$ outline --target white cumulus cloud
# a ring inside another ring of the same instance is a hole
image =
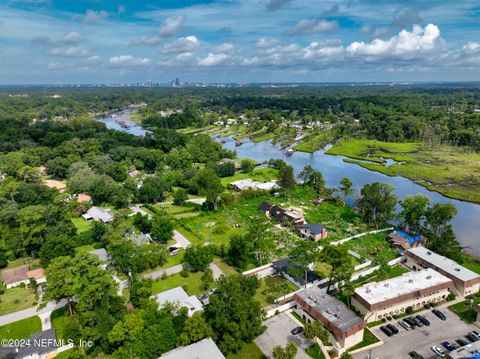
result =
[[[199,46],[200,42],[196,36],[191,35],[186,37],[182,37],[176,40],[171,43],[164,46],[162,50],[163,53],[180,53],[191,52],[196,48]]]
[[[203,66],[215,66],[220,64],[226,61],[229,57],[229,55],[221,53],[209,53],[205,58],[201,59],[198,61],[198,65]]]
[[[115,56],[110,58],[109,61],[110,64],[116,66],[131,66],[142,65],[146,65],[150,63],[150,59],[148,58],[135,58],[134,56],[130,55],[118,55],[120,56]]]
[[[335,32],[339,26],[337,21],[322,20],[318,20],[302,19],[297,24],[283,32],[288,36],[298,36],[314,34],[323,33],[328,33]]]
[[[81,47],[68,47],[64,48],[58,47],[56,47],[49,50],[48,51],[48,55],[52,56],[67,57],[80,57],[87,56],[89,55],[89,51]]]

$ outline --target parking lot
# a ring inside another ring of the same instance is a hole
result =
[[[293,335],[289,332],[299,325],[286,313],[282,313],[265,321],[264,324],[268,329],[261,335],[255,339],[255,342],[260,349],[268,358],[272,358],[273,348],[277,346],[285,347],[290,342],[297,344],[298,350],[296,357],[298,359],[311,359],[303,350],[313,344],[305,338],[303,334]]]
[[[445,348],[439,343],[447,341],[457,346],[459,345],[454,341],[460,338],[469,341],[464,337],[467,333],[478,328],[461,321],[456,315],[445,308],[440,310],[447,315],[446,321],[442,321],[438,318],[430,311],[424,311],[418,314],[424,315],[432,325],[419,328],[417,327],[413,330],[407,331],[397,324],[397,321],[387,322],[395,325],[400,333],[389,337],[380,330],[380,325],[370,330],[381,339],[386,344],[372,349],[371,354],[371,359],[379,358],[384,359],[391,359],[410,358],[408,352],[415,351],[425,358],[438,358],[429,348],[433,345],[439,346],[446,352]],[[354,359],[364,359],[368,357],[369,351],[365,351],[354,355]]]

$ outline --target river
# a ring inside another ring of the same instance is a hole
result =
[[[453,203],[459,211],[452,222],[453,227],[457,237],[462,246],[467,247],[471,253],[480,256],[480,247],[477,242],[480,236],[480,205],[447,198],[436,192],[430,191],[410,180],[399,176],[391,177],[378,172],[371,171],[355,164],[343,162],[343,156],[326,155],[324,150],[311,153],[296,152],[291,156],[287,156],[280,149],[278,145],[274,145],[269,141],[256,143],[246,142],[235,148],[235,142],[230,138],[224,138],[226,142],[222,144],[226,149],[235,150],[239,158],[249,158],[259,162],[263,162],[272,158],[281,159],[293,167],[297,175],[306,165],[310,165],[315,169],[321,171],[325,178],[327,185],[338,187],[341,179],[347,176],[353,183],[353,187],[356,193],[360,193],[360,188],[365,184],[375,182],[382,182],[390,184],[395,187],[395,191],[400,199],[408,195],[423,194],[430,198],[431,203]],[[107,127],[133,134],[141,137],[147,132],[143,128],[130,121],[128,111],[121,116],[131,127],[126,129],[118,125],[113,118],[103,118],[98,120],[105,123]],[[351,204],[354,198],[349,198]]]

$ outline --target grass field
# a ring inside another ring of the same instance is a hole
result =
[[[34,306],[35,301],[35,297],[33,293],[29,290],[25,288],[15,287],[16,288],[6,289],[4,294],[0,294],[0,315],[1,315],[21,310]]]
[[[236,353],[227,354],[226,359],[267,359],[267,358],[260,350],[254,342],[248,344],[244,344],[240,351]]]
[[[299,289],[298,287],[288,280],[280,276],[274,276],[270,277],[260,278],[260,286],[257,291],[254,297],[263,307],[273,304],[272,300],[278,298],[291,292],[295,291]]]
[[[201,288],[202,284],[201,277],[204,272],[198,272],[196,273],[191,273],[186,279],[179,274],[180,273],[168,276],[166,279],[160,279],[153,282],[152,291],[155,294],[160,293],[173,288],[178,287],[183,287],[186,292],[190,295],[198,295],[207,292]],[[210,286],[213,287],[213,284]]]
[[[28,318],[15,322],[0,327],[0,339],[23,339],[27,338],[33,334],[41,331],[41,319],[37,316],[32,317]]]
[[[376,343],[380,341],[380,339],[375,336],[369,329],[365,328],[364,333],[364,337],[363,341],[349,349],[350,352],[370,345]]]
[[[221,178],[221,182],[223,186],[227,186],[230,183],[239,180],[249,178],[253,180],[260,181],[269,181],[277,178],[278,174],[278,170],[271,168],[261,168],[255,169],[249,173],[239,172],[235,173],[235,175],[227,177]]]
[[[475,322],[477,316],[476,307],[480,302],[480,296],[475,295],[469,296],[466,300],[455,304],[448,308],[453,312],[462,320],[467,323],[471,323]],[[473,300],[473,304],[474,305],[469,301]]]
[[[64,338],[64,331],[67,320],[67,317],[65,311],[65,307],[54,310],[53,312],[52,312],[50,317],[52,326],[56,331],[56,335],[57,339],[67,339],[69,338]]]
[[[356,252],[362,256],[362,257],[370,259],[374,261],[381,258],[387,261],[394,259],[398,256],[398,252],[394,249],[390,247],[389,243],[385,240],[386,232],[385,233],[371,234],[364,236],[359,238],[353,239],[345,243],[348,248]]]
[[[306,349],[306,353],[312,358],[317,359],[325,359],[325,356],[321,350],[318,344],[314,344],[316,345],[311,346]]]
[[[339,142],[326,153],[333,155],[342,155],[351,159],[345,161],[359,165],[373,171],[378,171],[390,176],[400,175],[417,182],[430,190],[436,191],[448,197],[474,202],[480,202],[480,155],[476,153],[466,152],[459,148],[445,146],[433,148],[428,147],[418,143],[393,143],[377,141],[355,139],[357,140],[346,140]],[[392,165],[386,167],[387,159],[395,161]]]

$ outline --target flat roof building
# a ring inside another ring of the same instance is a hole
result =
[[[331,332],[340,349],[345,350],[359,343],[363,340],[363,334],[365,326],[365,321],[352,311],[345,304],[334,297],[327,294],[326,289],[321,289],[314,285],[313,287],[296,293],[293,298],[297,304],[297,311],[300,316],[309,323],[313,320],[317,320],[321,322],[323,326]]]
[[[477,341],[466,345],[454,350],[447,353],[447,358],[450,359],[475,359],[480,357],[480,342]]]
[[[438,254],[422,246],[421,246],[407,250],[405,253],[407,260],[405,264],[414,270],[425,268],[431,268],[451,279],[453,282],[458,295],[463,296],[478,292],[480,285],[480,275],[462,266],[456,262],[444,256]]]
[[[186,346],[182,346],[165,353],[161,355],[158,359],[225,359],[225,358],[212,339],[210,337]]]
[[[407,307],[411,307],[416,308],[431,302],[438,302],[443,300],[449,295],[449,289],[453,287],[453,283],[451,279],[429,268],[421,271],[404,273],[404,275],[379,282],[369,283],[355,290],[352,300],[353,306],[360,312],[365,315],[365,320],[368,322],[379,320],[386,316],[397,315],[404,312]]]

